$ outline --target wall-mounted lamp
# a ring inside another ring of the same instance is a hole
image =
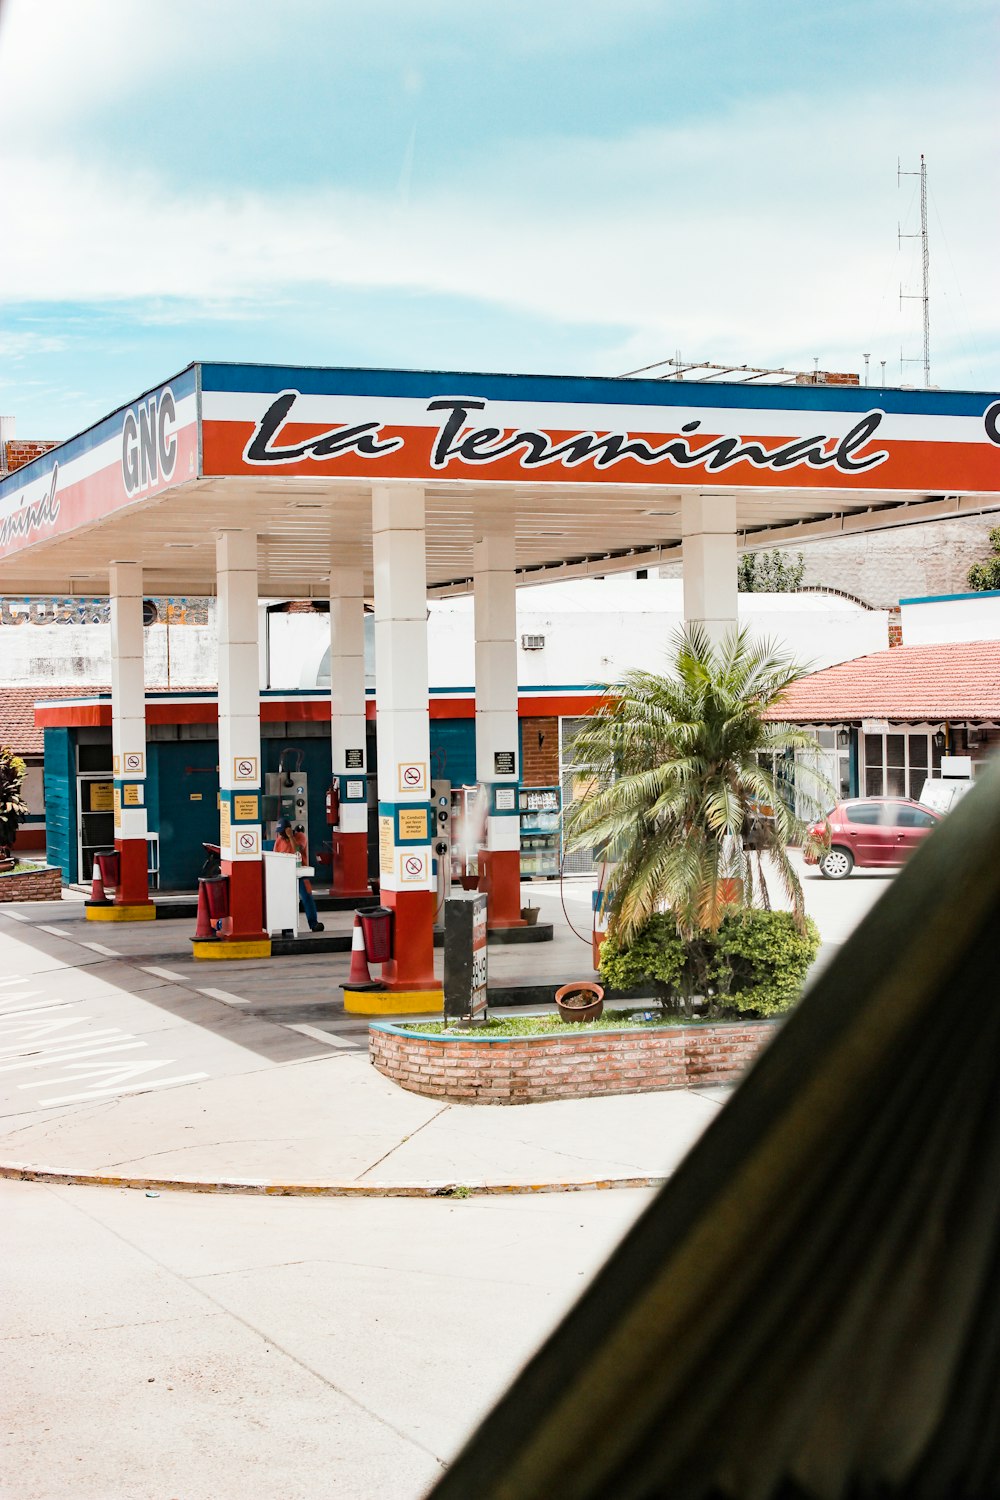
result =
[[[850,731],[845,727],[840,727],[837,732],[836,742],[839,749],[847,749],[850,744]]]
[[[947,745],[947,734],[944,728],[940,728],[933,734],[933,744],[935,749],[940,753],[944,751]]]

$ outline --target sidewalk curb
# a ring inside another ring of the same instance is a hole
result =
[[[15,1163],[0,1163],[0,1179],[25,1181],[68,1186],[89,1186],[152,1191],[171,1191],[210,1194],[304,1197],[371,1198],[387,1197],[463,1199],[474,1196],[495,1196],[661,1187],[667,1179],[664,1175],[640,1175],[625,1177],[539,1183],[440,1182],[392,1184],[366,1183],[353,1180],[286,1183],[248,1179],[201,1180],[179,1177],[127,1176],[104,1173],[31,1166]]]

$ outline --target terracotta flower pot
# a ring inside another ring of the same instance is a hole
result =
[[[520,915],[522,920],[528,925],[532,926],[537,924],[540,912],[540,908],[535,906],[528,906],[520,909]]]
[[[568,1022],[581,1022],[597,1019],[603,1013],[604,991],[602,986],[589,980],[569,982],[556,991],[555,1000],[558,1012],[562,1020]],[[586,997],[591,997],[582,1004]],[[570,1004],[571,1000],[578,1003]]]

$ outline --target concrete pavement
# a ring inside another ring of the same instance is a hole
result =
[[[0,1183],[0,1217],[5,1225],[0,1271],[5,1356],[0,1365],[0,1402],[5,1412],[0,1481],[2,1500],[332,1500],[417,1500],[652,1196],[635,1191],[433,1202],[262,1200]]]
[[[354,1193],[521,1189],[659,1180],[671,1172],[726,1097],[718,1091],[675,1092],[505,1107],[443,1103],[403,1092],[369,1067],[366,1021],[345,1013],[336,979],[347,958],[317,953],[258,963],[198,964],[189,956],[186,921],[101,927],[97,938],[78,901],[0,909],[0,1163],[29,1175],[51,1171],[146,1181],[227,1184]],[[490,950],[490,969],[557,983],[589,971],[589,947],[569,931],[561,915],[558,886],[525,887],[560,933],[557,941],[536,948]],[[837,884],[808,879],[807,898],[833,948],[884,888],[885,877]],[[575,927],[589,931],[589,884],[567,881],[564,900]]]

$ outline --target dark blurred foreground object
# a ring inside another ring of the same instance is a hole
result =
[[[989,1500],[1000,1495],[1000,769],[995,764],[924,844],[800,1005],[692,1152],[432,1491],[433,1500],[942,1500]]]

